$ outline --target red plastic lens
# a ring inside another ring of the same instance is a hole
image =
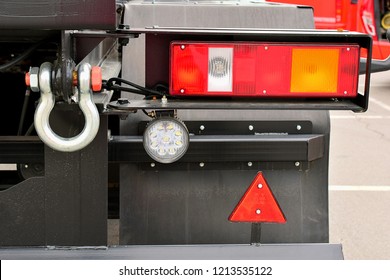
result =
[[[359,58],[359,46],[354,44],[346,45],[287,44],[275,43],[210,43],[188,42],[172,42],[171,50],[170,95],[213,96],[279,97],[355,97],[357,93]]]
[[[285,223],[286,219],[267,183],[264,178],[262,173],[259,172],[229,217],[229,221],[234,222],[244,222],[259,223],[264,222],[281,223]]]

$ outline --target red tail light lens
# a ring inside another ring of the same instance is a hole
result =
[[[188,42],[172,42],[171,50],[170,94],[186,96],[218,96],[263,97],[355,97],[357,93],[359,62],[359,46],[354,44],[346,45],[337,44],[329,45],[300,44],[262,43],[210,43]]]

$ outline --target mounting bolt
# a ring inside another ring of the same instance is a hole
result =
[[[254,164],[251,162],[249,162],[247,163],[248,167],[250,167]]]
[[[258,184],[258,186],[256,186],[260,189],[264,187],[263,186],[262,184]]]
[[[153,169],[156,165],[154,162],[150,164],[150,165]]]
[[[186,48],[185,45],[182,45],[179,47],[183,50]]]
[[[300,166],[300,162],[295,162],[295,166],[298,167]]]
[[[248,127],[251,132],[254,128],[253,125],[249,125],[249,127]]]
[[[202,169],[205,165],[205,163],[204,162],[200,162],[199,165]]]
[[[302,128],[302,126],[301,125],[297,125],[296,128],[299,132]]]
[[[168,100],[166,96],[164,95],[161,99],[161,103],[164,105],[168,103]]]
[[[256,212],[257,215],[260,215],[261,214],[261,210],[259,209],[257,209]]]
[[[202,132],[205,128],[205,126],[203,125],[202,126],[201,124],[200,129]]]
[[[180,89],[180,93],[183,94],[185,93],[185,90],[184,89]]]
[[[40,68],[38,67],[31,67],[28,74],[26,74],[26,83],[29,87],[30,86],[31,91],[35,92],[39,92],[40,91],[39,84],[39,72]],[[27,77],[28,75],[28,79]]]
[[[131,102],[126,98],[120,98],[117,100],[117,104],[122,105],[128,104]]]

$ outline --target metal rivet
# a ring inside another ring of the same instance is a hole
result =
[[[183,51],[185,49],[185,45],[181,45],[180,47]]]
[[[347,95],[349,93],[346,91],[344,91],[344,94]]]
[[[265,46],[264,49],[267,50],[268,50],[268,46]]]
[[[260,189],[264,187],[263,186],[262,184],[258,184],[258,188]]]
[[[348,46],[347,51],[350,51],[350,48]]]
[[[257,209],[256,212],[257,215],[261,214],[261,210],[259,209]]]
[[[295,166],[298,167],[300,166],[300,162],[295,162]]]
[[[202,162],[200,162],[199,165],[200,167],[204,167],[206,165]]]
[[[299,131],[303,128],[302,127],[301,125],[297,125],[296,129]]]
[[[153,169],[154,168],[156,164],[155,163],[151,163],[150,165]]]
[[[184,93],[186,91],[184,89],[180,89],[180,93]]]
[[[268,92],[265,90],[263,90],[263,94],[266,94]]]
[[[249,125],[249,127],[248,127],[251,132],[254,128],[253,125]]]
[[[200,127],[200,131],[201,129],[203,131],[205,128],[204,124],[203,126],[202,124]]]
[[[247,164],[250,168],[253,164],[252,162],[248,162]]]

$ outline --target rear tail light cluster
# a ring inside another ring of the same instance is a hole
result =
[[[357,93],[359,62],[359,46],[355,44],[336,44],[328,45],[312,44],[252,43],[215,43],[193,42],[171,42],[170,75],[170,94],[184,96],[227,96],[250,97],[325,97],[329,98],[346,97],[356,97]]]

